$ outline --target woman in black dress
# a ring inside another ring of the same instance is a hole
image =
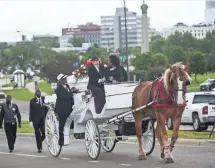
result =
[[[109,63],[108,63],[109,65],[107,75],[109,83],[110,82],[123,82],[127,81],[127,73],[123,67],[121,65],[120,67],[120,62],[119,58],[115,55],[111,55],[110,57],[109,55]]]

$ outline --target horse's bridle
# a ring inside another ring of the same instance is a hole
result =
[[[179,88],[175,89],[172,85],[171,83],[171,79],[170,77],[171,90],[173,94],[173,97],[167,89],[167,91],[172,100],[175,104],[177,103],[176,100],[176,93],[180,91],[183,92],[183,96],[185,99],[185,95],[187,91],[187,89],[186,88],[182,89],[177,89]],[[177,77],[177,74],[171,71],[171,77],[173,75]],[[180,78],[182,77],[180,76],[179,76]]]

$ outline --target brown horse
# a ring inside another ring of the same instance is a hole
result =
[[[161,156],[165,161],[167,163],[174,162],[173,158],[171,153],[173,149],[178,137],[178,133],[181,121],[182,114],[186,105],[185,96],[187,86],[190,85],[192,79],[190,77],[187,72],[187,67],[181,63],[176,63],[172,65],[166,70],[163,77],[153,82],[148,82],[150,81],[140,83],[135,89],[133,93],[132,100],[132,108],[135,109],[142,106],[154,101],[153,105],[149,106],[142,110],[132,113],[135,120],[136,133],[138,140],[139,151],[139,155],[138,159],[141,160],[146,159],[145,154],[143,150],[142,137],[142,118],[149,116],[157,121],[156,133],[156,137],[157,137],[160,143],[161,151]],[[171,144],[168,143],[168,137],[166,129],[165,124],[168,118],[171,118],[173,122],[173,133],[171,139]]]

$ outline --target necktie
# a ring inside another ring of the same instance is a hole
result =
[[[42,106],[40,98],[38,98],[38,101],[41,106]]]

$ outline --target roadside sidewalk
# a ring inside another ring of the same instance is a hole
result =
[[[30,92],[35,93],[35,86],[34,82],[29,82],[31,83],[27,83],[25,87],[25,88],[29,90]],[[42,92],[42,95],[45,96],[49,95],[49,94]]]

